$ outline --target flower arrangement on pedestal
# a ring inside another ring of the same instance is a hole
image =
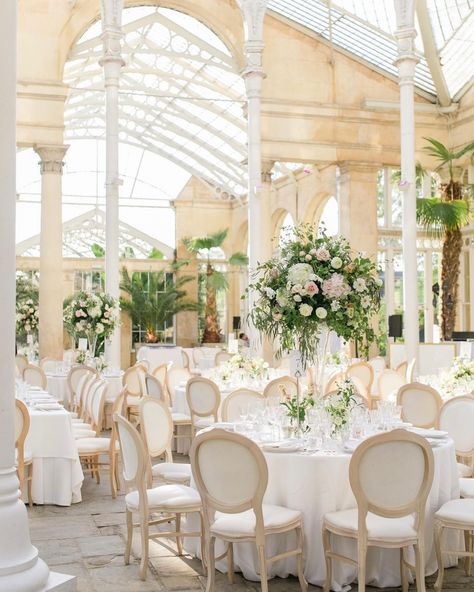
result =
[[[346,340],[356,340],[365,347],[376,338],[370,320],[379,311],[381,281],[378,276],[377,267],[369,258],[360,253],[354,255],[347,240],[342,237],[330,237],[321,233],[313,226],[305,224],[294,229],[294,238],[286,242],[279,256],[259,265],[256,271],[256,281],[248,288],[255,293],[255,305],[249,316],[256,328],[279,343],[279,356],[285,351],[299,350],[303,368],[314,362],[316,356],[325,359],[325,351],[317,352],[322,332],[332,331]]]
[[[257,381],[268,377],[269,364],[261,358],[252,358],[241,354],[237,354],[228,360],[209,373],[209,377],[225,383],[238,380],[249,381]]]
[[[36,333],[38,329],[39,315],[38,304],[31,299],[27,299],[17,303],[16,310],[16,330],[19,335],[30,335]]]
[[[74,339],[85,336],[88,340],[89,350],[91,357],[95,357],[97,346],[110,337],[119,323],[119,313],[120,309],[118,300],[105,293],[97,293],[79,292],[67,303],[64,309],[64,324],[67,331]]]
[[[474,385],[474,361],[463,358],[456,358],[452,367],[447,375],[442,379],[441,384],[442,391],[447,395],[451,397],[468,394],[472,392]]]

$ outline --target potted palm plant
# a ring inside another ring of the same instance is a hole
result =
[[[460,257],[462,249],[462,236],[461,229],[470,222],[471,217],[468,201],[468,193],[473,188],[463,183],[462,176],[458,174],[460,160],[466,155],[474,152],[474,143],[470,143],[457,151],[451,150],[440,142],[432,138],[425,138],[429,143],[424,150],[437,161],[438,165],[435,170],[446,174],[447,181],[440,183],[440,197],[417,199],[417,218],[419,223],[430,232],[439,235],[442,240],[441,275],[441,332],[443,340],[450,340],[455,327],[457,301],[458,297],[458,284],[460,269]]]
[[[228,281],[225,273],[219,270],[213,262],[212,257],[212,249],[220,248],[224,242],[228,233],[228,228],[209,235],[186,238],[183,239],[183,244],[190,253],[202,255],[200,256],[205,259],[205,287],[206,293],[204,315],[204,329],[202,339],[202,343],[219,343],[221,339],[217,306],[217,295],[219,291],[224,291],[228,289]],[[248,257],[243,253],[237,252],[228,257],[228,264],[242,267],[248,265]]]
[[[198,310],[198,305],[187,297],[187,293],[184,286],[193,280],[193,276],[188,275],[174,278],[172,282],[167,281],[166,272],[164,270],[152,273],[143,272],[136,272],[131,277],[127,270],[123,267],[122,272],[121,290],[127,294],[127,298],[121,298],[121,309],[129,314],[133,325],[145,329],[145,335],[144,339],[146,343],[157,343],[160,337],[157,328],[163,327],[167,324],[171,324],[173,316],[183,311]],[[177,271],[179,265],[174,264],[171,271]]]

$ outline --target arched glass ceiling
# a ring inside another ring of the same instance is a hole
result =
[[[268,6],[274,12],[309,29],[327,40],[331,40],[334,44],[392,75],[397,76],[397,69],[394,64],[397,54],[397,45],[393,35],[396,26],[393,0],[311,0],[270,0]],[[436,54],[433,61],[441,70],[452,98],[472,81],[474,73],[474,0],[423,0],[426,4],[429,20],[429,24],[436,48]],[[415,41],[419,50],[420,61],[416,68],[415,82],[420,89],[433,95],[437,94],[428,63],[423,51],[423,43],[420,33]]]
[[[236,64],[228,49],[212,31],[194,18],[173,10],[148,6],[125,9],[123,17],[123,56],[126,63],[121,72],[120,97],[120,140],[153,152],[177,164],[187,171],[205,180],[216,188],[216,195],[225,198],[232,198],[246,193],[246,170],[242,163],[246,157],[246,125],[242,108],[245,98],[245,89]],[[101,23],[97,21],[83,36],[71,51],[64,73],[64,80],[71,88],[66,110],[66,138],[105,138],[104,97],[104,76],[99,61],[102,54]]]

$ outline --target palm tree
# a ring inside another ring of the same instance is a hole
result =
[[[217,248],[221,247],[226,238],[228,233],[228,228],[206,236],[187,238],[182,239],[184,245],[190,253],[206,255],[206,277],[205,281],[206,291],[204,329],[202,341],[206,343],[220,343],[220,332],[217,308],[217,292],[228,289],[228,281],[226,275],[214,266],[211,259],[212,254],[211,250]],[[244,253],[236,252],[229,257],[228,264],[242,267],[248,265],[248,258]]]
[[[187,298],[187,294],[183,287],[195,278],[191,276],[182,276],[171,282],[166,281],[166,271],[160,271],[152,273],[134,273],[131,278],[128,271],[123,267],[121,289],[130,297],[121,299],[121,309],[128,313],[134,326],[144,327],[146,331],[145,340],[151,343],[158,342],[157,327],[162,327],[172,321],[172,317],[182,311],[194,311],[198,309],[198,305]],[[172,270],[176,271],[179,266],[172,265]]]
[[[467,197],[467,187],[462,183],[462,179],[456,176],[456,163],[466,154],[474,152],[474,143],[469,143],[457,152],[450,150],[440,142],[432,138],[425,138],[430,144],[424,148],[426,152],[438,162],[437,171],[447,171],[449,180],[440,185],[441,194],[440,198],[421,199],[417,200],[417,217],[420,224],[430,231],[442,237],[441,280],[441,332],[444,340],[450,340],[455,326],[458,285],[460,266],[460,257],[462,249],[462,227],[469,223],[471,217]]]

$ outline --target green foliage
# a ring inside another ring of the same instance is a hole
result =
[[[122,254],[122,257],[126,259],[132,259],[136,258],[136,256],[134,250],[131,246],[127,245],[127,247],[126,245]]]
[[[160,250],[155,247],[153,247],[150,252],[148,256],[148,259],[153,259],[160,260],[164,259],[164,254]]]
[[[104,258],[105,256],[105,249],[100,245],[94,242],[91,246],[91,250],[93,254],[96,258]]]
[[[448,231],[459,229],[468,224],[471,217],[468,204],[465,200],[458,200],[446,201],[440,198],[426,198],[422,199],[417,199],[417,222],[432,234],[442,237]]]
[[[142,327],[154,334],[157,327],[161,327],[172,321],[172,317],[182,311],[198,310],[198,304],[188,299],[184,286],[195,278],[191,276],[184,276],[177,278],[172,282],[166,282],[166,272],[162,271],[150,273],[146,272],[142,273],[137,272],[130,276],[127,270],[123,267],[122,274],[121,290],[127,294],[128,298],[121,298],[121,308],[128,313],[134,325]]]
[[[27,300],[32,300],[36,305],[39,300],[39,290],[38,283],[25,274],[18,274],[16,277],[16,300],[17,304],[18,304]]]
[[[434,170],[438,171],[447,165],[449,173],[451,182],[454,180],[454,173],[453,169],[455,162],[470,152],[474,152],[474,142],[469,143],[457,152],[452,151],[436,139],[425,137],[425,138],[429,143],[429,145],[423,148],[425,152],[438,161],[438,167]]]
[[[221,247],[226,238],[228,233],[228,229],[225,229],[212,234],[207,235],[198,237],[191,237],[183,238],[183,243],[189,252],[193,253],[197,253],[202,250],[206,250],[210,251],[210,249],[215,248]],[[208,260],[210,257],[210,253],[208,253]]]
[[[244,267],[248,265],[249,260],[247,255],[241,252],[236,252],[230,256],[228,261],[230,265],[238,266],[240,267]]]

